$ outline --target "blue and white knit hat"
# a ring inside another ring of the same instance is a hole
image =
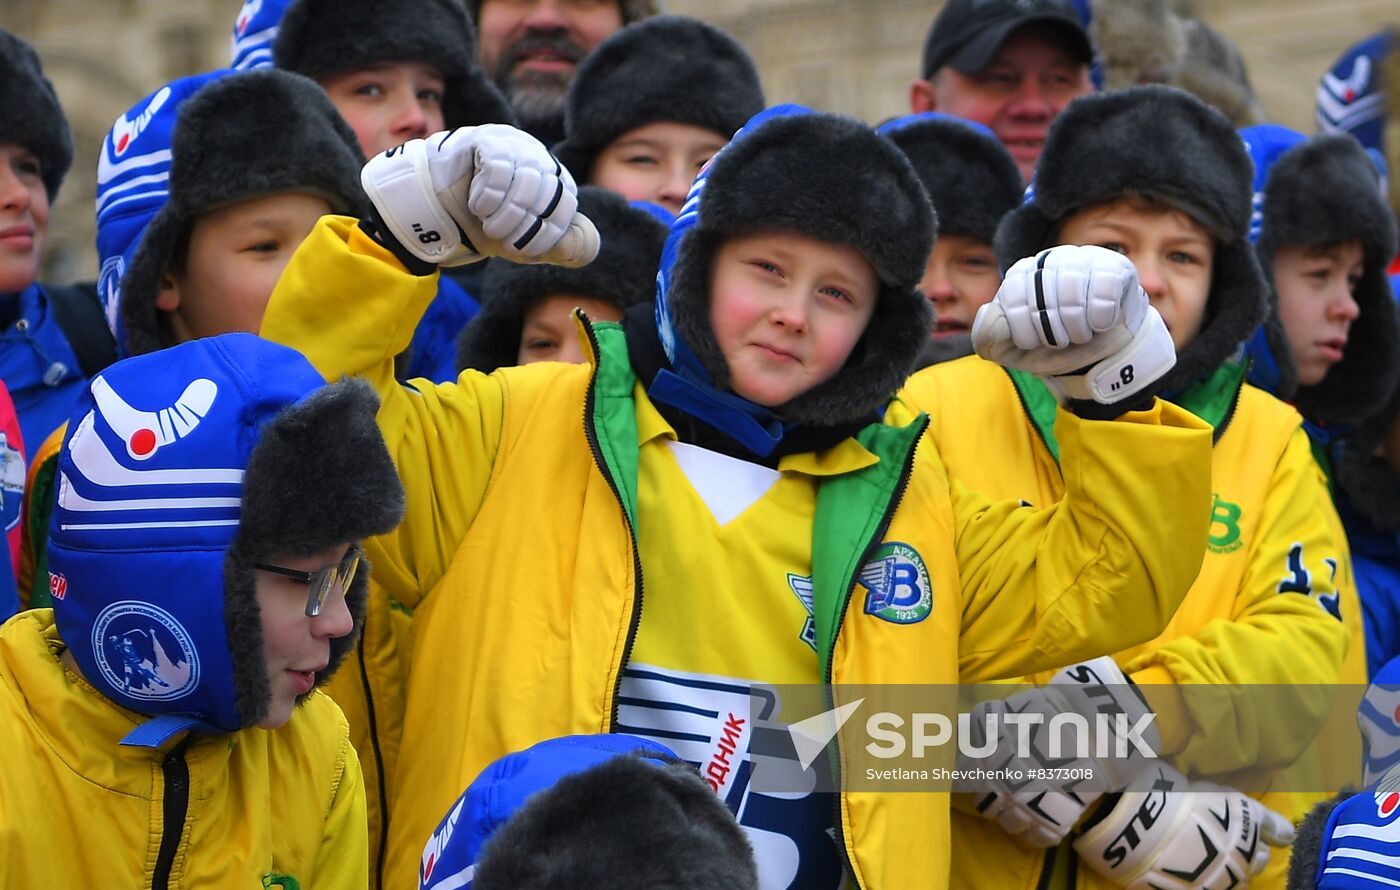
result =
[[[188,343],[116,363],[94,378],[73,415],[58,463],[57,502],[50,524],[49,569],[58,629],[88,681],[116,704],[157,718],[137,726],[124,743],[156,746],[177,731],[231,732],[259,721],[270,699],[251,564],[280,555],[313,553],[391,529],[402,514],[402,491],[373,417],[379,401],[361,380],[330,385],[299,353],[248,334],[230,334]],[[358,628],[364,590],[347,593]],[[346,638],[332,642],[333,663],[350,647]]]
[[[1319,132],[1345,132],[1355,136],[1364,147],[1383,150],[1387,100],[1381,75],[1383,65],[1394,49],[1396,38],[1394,32],[1385,31],[1372,35],[1350,46],[1321,77],[1316,92],[1316,121]]]
[[[236,70],[249,70],[273,66],[273,48],[282,17],[292,0],[245,0],[234,22],[231,38],[231,58],[230,67]]]
[[[218,70],[172,81],[136,103],[117,118],[100,147],[97,177],[96,217],[97,223],[96,243],[100,264],[99,291],[107,318],[120,352],[124,352],[125,332],[118,313],[122,292],[122,281],[135,256],[147,227],[168,200],[172,142],[179,106],[207,84],[231,73],[227,70]]]

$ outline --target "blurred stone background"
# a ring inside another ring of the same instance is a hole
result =
[[[62,282],[96,276],[93,227],[96,151],[116,115],[169,79],[228,63],[229,32],[242,0],[0,0],[0,26],[30,40],[41,54],[74,129],[78,154],[53,213],[44,280]],[[873,123],[907,110],[908,83],[916,74],[925,32],[942,3],[929,0],[663,0],[666,11],[699,17],[732,32],[755,56],[771,102],[792,101],[854,115]],[[1320,74],[1344,48],[1386,24],[1400,24],[1400,0],[1173,0],[1173,9],[1202,19],[1237,43],[1247,63],[1253,87],[1273,120],[1312,133],[1314,89]]]

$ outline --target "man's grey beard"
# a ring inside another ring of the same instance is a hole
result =
[[[564,139],[564,119],[565,97],[571,77],[535,72],[526,72],[517,77],[506,74],[499,83],[518,119],[521,128],[533,135],[548,147]]]

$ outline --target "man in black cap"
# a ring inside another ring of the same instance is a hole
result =
[[[924,46],[921,75],[909,88],[912,112],[936,110],[987,125],[1012,154],[1023,177],[1029,182],[1052,119],[1074,98],[1092,91],[1089,69],[1093,53],[1089,38],[1070,0],[949,0],[933,23]]]

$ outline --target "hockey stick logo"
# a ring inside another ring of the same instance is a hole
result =
[[[208,413],[217,394],[217,385],[211,379],[199,378],[190,383],[172,406],[153,412],[139,410],[131,406],[111,388],[104,378],[99,376],[93,380],[91,389],[97,408],[109,425],[125,442],[128,454],[134,459],[144,461],[155,455],[159,449],[190,435]]]

